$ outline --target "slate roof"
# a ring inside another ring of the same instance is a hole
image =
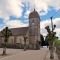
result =
[[[18,35],[26,35],[27,31],[28,31],[29,27],[22,27],[18,28],[15,28],[9,29],[12,33],[13,36]],[[0,36],[2,36],[2,33],[0,31]]]
[[[13,28],[9,30],[12,32],[12,35],[25,35],[27,32],[29,28],[30,27],[22,27],[18,28]]]
[[[35,17],[39,18],[39,16],[38,12],[34,10],[34,11],[29,14],[29,18],[37,18]]]

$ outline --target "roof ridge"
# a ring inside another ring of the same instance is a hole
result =
[[[18,27],[16,28],[8,28],[10,29],[14,29],[25,28],[29,28],[27,27]]]

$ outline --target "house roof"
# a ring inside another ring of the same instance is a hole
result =
[[[12,35],[26,35],[27,31],[28,31],[29,27],[22,27],[18,28],[13,28],[9,30],[12,32]]]
[[[28,31],[29,27],[22,27],[18,28],[15,28],[9,29],[12,33],[13,37],[15,35],[26,35],[27,31]],[[2,33],[0,31],[0,36],[2,36]]]
[[[38,12],[34,10],[34,11],[29,14],[29,18],[37,18],[35,17],[39,18],[39,16]]]

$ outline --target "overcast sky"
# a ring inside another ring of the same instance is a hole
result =
[[[48,24],[51,28],[51,21],[50,17],[53,16],[53,23],[56,24],[56,28],[55,31],[56,31],[58,36],[60,36],[60,9],[59,11],[60,7],[60,0],[0,0],[0,30],[1,30],[7,26],[10,28],[23,27],[25,27],[29,25],[29,18],[28,20],[29,16],[29,13],[34,10],[34,6],[35,6],[35,10],[39,13],[41,21],[40,20],[41,26],[40,24],[41,28],[41,32],[44,36],[45,35],[47,34],[47,30],[46,32],[45,28]]]

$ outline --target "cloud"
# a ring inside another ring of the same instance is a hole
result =
[[[0,31],[6,27],[6,25],[4,24],[0,24]]]
[[[60,0],[59,1],[55,0],[50,0],[49,5],[53,7],[57,10],[60,9]]]
[[[47,35],[47,32],[45,28],[47,26],[49,26],[51,30],[51,20],[44,20],[46,21],[42,21],[41,24],[41,32],[43,35]],[[56,26],[55,30],[54,31],[58,34],[56,35],[60,35],[60,18],[56,18],[54,19],[53,20],[53,24],[57,25]]]
[[[27,18],[29,18],[29,15],[31,11],[29,10],[28,9],[25,13],[24,17]]]
[[[52,7],[56,10],[59,10],[60,8],[60,2],[56,0],[43,0],[45,1],[41,0],[22,0],[26,5],[27,3],[27,7],[25,8],[28,8],[29,5],[29,9],[26,10],[28,11],[28,10],[32,11],[35,7],[36,11],[38,11],[40,15],[46,15],[47,14],[50,9],[51,11],[51,7]],[[55,3],[57,4],[52,4]]]
[[[6,22],[5,20],[3,24],[0,24],[0,31],[6,27],[6,26],[10,28],[14,28],[21,27],[28,27],[28,23],[24,23],[19,20],[9,20]],[[27,21],[26,20],[26,22],[27,22]]]
[[[0,18],[2,18],[6,20],[6,19],[10,20],[9,19],[10,16],[21,17],[23,9],[22,11],[22,4],[20,0],[10,0],[12,1],[8,0],[0,0]]]
[[[0,0],[0,18],[2,18],[6,20],[6,19],[9,20],[10,16],[21,17],[22,16],[23,8],[21,7],[23,7],[25,3],[26,7],[26,12],[25,12],[28,16],[28,14],[26,13],[28,10],[30,11],[34,9],[34,3],[35,5],[35,9],[41,14],[39,15],[44,15],[48,13],[48,10],[50,10],[49,6],[53,7],[57,10],[60,9],[60,1],[54,0],[43,0],[45,1],[41,0],[10,0],[12,1],[8,0]],[[57,4],[52,4],[55,3]],[[24,4],[22,4],[23,2]]]
[[[60,1],[54,0],[43,0],[45,1],[41,0],[34,0],[35,4],[35,7],[38,12],[40,12],[40,15],[46,15],[47,14],[49,10],[51,10],[50,6],[51,8],[52,6],[55,10],[59,10],[60,8]]]
[[[14,28],[21,27],[25,27],[29,25],[27,24],[22,23],[20,20],[11,20],[7,22],[4,24],[10,28]]]

